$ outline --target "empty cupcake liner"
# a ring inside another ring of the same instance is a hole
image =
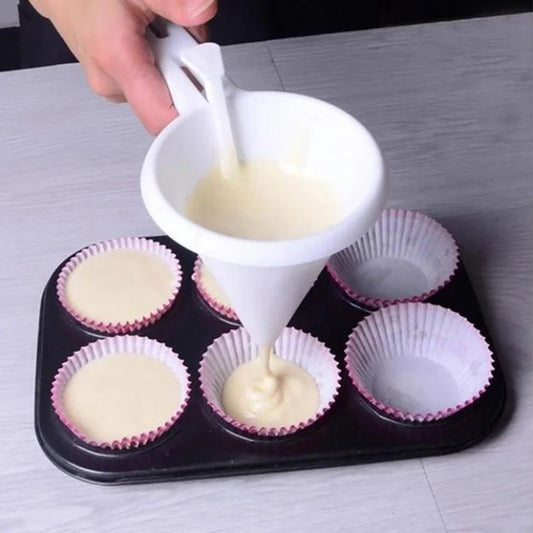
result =
[[[182,278],[182,272],[179,260],[170,249],[154,240],[134,237],[128,237],[103,241],[89,246],[80,251],[65,264],[58,277],[56,288],[58,299],[67,312],[78,321],[91,329],[108,334],[121,334],[134,332],[156,322],[172,305],[180,289]],[[68,278],[75,268],[83,262],[98,254],[117,250],[134,250],[151,253],[165,261],[173,273],[173,285],[168,298],[163,304],[148,315],[129,322],[116,323],[96,321],[81,314],[71,305],[66,296],[66,286]]]
[[[215,295],[210,293],[203,282],[202,277],[202,273],[205,268],[201,259],[198,257],[194,264],[192,278],[200,294],[206,303],[214,310],[218,313],[234,321],[238,322],[239,318],[233,309],[229,306],[217,299]]]
[[[434,220],[420,213],[404,210],[389,209],[384,211],[381,217],[369,232],[352,245],[331,257],[327,267],[331,276],[350,298],[370,308],[378,308],[397,303],[424,301],[441,289],[449,282],[457,268],[459,258],[457,245],[449,232]]]
[[[273,347],[275,353],[284,359],[302,367],[310,373],[319,389],[319,407],[315,416],[299,424],[280,428],[258,427],[245,424],[233,418],[224,411],[222,404],[222,396],[224,385],[234,370],[240,365],[257,357],[257,347],[253,345],[250,336],[243,327],[226,333],[214,341],[203,355],[200,366],[200,387],[205,400],[217,415],[237,429],[250,434],[269,437],[274,437],[292,434],[313,424],[329,410],[335,401],[340,385],[340,371],[332,353],[324,344],[309,334],[292,328],[285,328]]]
[[[488,387],[493,375],[493,362],[492,353],[486,341],[476,328],[462,316],[448,309],[436,305],[420,303],[405,303],[386,307],[369,315],[355,327],[348,340],[345,352],[345,363],[351,380],[358,391],[376,408],[397,419],[424,422],[441,419],[451,415],[477,400]]]
[[[149,338],[136,336],[117,336],[98,340],[82,348],[71,355],[58,370],[53,380],[51,392],[51,400],[54,411],[65,426],[80,439],[89,444],[97,447],[121,450],[135,448],[144,445],[157,439],[171,428],[182,414],[188,402],[191,388],[189,374],[185,365],[178,355],[165,345]],[[169,420],[162,425],[148,432],[137,435],[125,435],[122,439],[109,442],[101,442],[92,440],[83,433],[68,416],[63,407],[63,394],[68,381],[83,367],[90,362],[117,353],[137,354],[151,357],[166,364],[178,380],[182,397],[180,405],[176,406],[176,410]]]

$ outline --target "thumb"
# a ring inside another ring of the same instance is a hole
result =
[[[163,17],[174,23],[185,27],[198,26],[207,22],[213,18],[217,11],[217,0],[143,0],[146,7],[155,14]]]

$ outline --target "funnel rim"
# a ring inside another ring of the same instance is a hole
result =
[[[388,178],[383,155],[376,141],[369,131],[362,123],[345,111],[329,103],[309,96],[277,91],[246,91],[238,90],[238,92],[259,95],[273,95],[277,97],[295,99],[299,101],[310,101],[350,121],[362,135],[375,161],[374,167],[368,174],[364,191],[352,208],[340,221],[318,232],[296,238],[272,240],[246,239],[220,233],[195,223],[170,204],[163,191],[156,174],[156,164],[159,151],[170,134],[176,128],[185,120],[196,114],[208,112],[206,108],[177,118],[158,135],[147,152],[141,172],[141,192],[146,209],[152,218],[161,229],[174,240],[197,254],[223,260],[231,257],[233,262],[246,265],[263,267],[286,266],[307,263],[329,256],[350,245],[373,225],[385,206],[388,188]]]

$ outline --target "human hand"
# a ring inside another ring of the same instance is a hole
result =
[[[44,16],[50,19],[82,66],[89,84],[96,93],[114,102],[128,101],[136,114],[151,134],[158,134],[177,114],[166,85],[154,64],[154,58],[145,37],[146,27],[158,15],[187,28],[200,40],[205,40],[207,33],[204,24],[216,14],[218,0],[30,0],[35,8]]]

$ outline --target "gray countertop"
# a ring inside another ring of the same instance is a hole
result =
[[[140,167],[151,140],[125,106],[110,105],[90,92],[77,64],[0,74],[0,295],[0,428],[0,530],[4,532],[41,531],[270,531],[442,531],[473,532],[530,531],[533,523],[533,478],[532,298],[531,17],[527,14],[320,36],[227,47],[224,51],[229,73],[242,88],[286,90],[303,93],[329,101],[359,118],[372,131],[384,151],[392,181],[390,206],[418,209],[438,219],[455,235],[472,278],[508,381],[510,400],[505,423],[485,441],[468,450],[448,456],[310,471],[130,487],[91,486],[57,471],[40,450],[33,429],[34,376],[40,293],[53,270],[65,257],[86,244],[113,236],[155,234],[159,232],[143,208],[139,190]]]

